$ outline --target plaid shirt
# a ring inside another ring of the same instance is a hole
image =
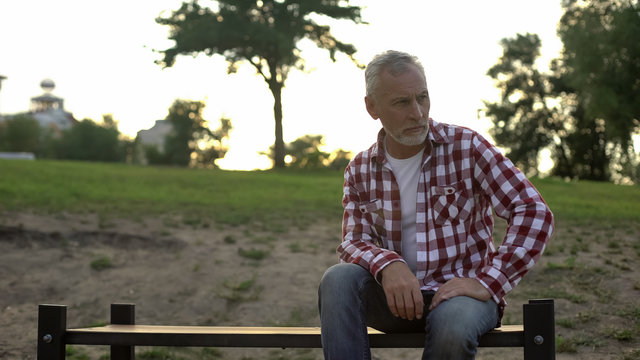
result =
[[[430,118],[430,131],[428,137],[432,144],[432,151],[423,155],[422,169],[418,185],[416,210],[417,254],[417,277],[423,290],[436,290],[448,280],[455,277],[476,278],[486,287],[502,311],[506,303],[503,298],[532,267],[543,251],[553,229],[553,216],[539,193],[521,172],[491,144],[474,131],[461,127],[436,122]],[[343,241],[337,249],[341,261],[358,264],[369,270],[376,279],[384,267],[395,261],[402,261],[400,192],[383,147],[385,132],[383,128],[379,133],[377,142],[366,151],[359,153],[346,168],[343,201]],[[497,215],[510,223],[503,243],[496,250],[492,237],[493,225],[492,206]]]

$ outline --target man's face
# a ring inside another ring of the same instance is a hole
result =
[[[380,120],[387,134],[386,145],[387,151],[395,158],[406,158],[415,154],[423,148],[429,129],[429,120],[430,101],[425,78],[416,66],[410,65],[407,71],[396,76],[391,75],[385,68],[380,75],[375,95],[365,97],[366,108],[372,118]]]

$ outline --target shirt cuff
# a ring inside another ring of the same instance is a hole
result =
[[[493,267],[487,266],[483,270],[479,275],[478,273],[477,279],[480,283],[484,285],[491,294],[493,299],[496,303],[500,303],[505,294],[512,290],[511,284],[506,276],[499,270]]]
[[[390,264],[397,261],[402,262],[406,264],[406,263],[402,258],[401,256],[396,254],[397,253],[392,253],[396,256],[385,256],[384,262],[383,262],[379,265],[376,264],[376,266],[372,267],[372,274],[377,282],[381,285],[382,285],[381,280],[382,282],[382,270],[388,266]]]

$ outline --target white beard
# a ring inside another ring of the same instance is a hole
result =
[[[429,130],[428,122],[427,124],[426,122],[424,131],[419,134],[413,135],[402,135],[401,131],[400,134],[396,134],[389,132],[389,135],[397,142],[403,145],[410,146],[416,146],[424,143],[427,137]]]

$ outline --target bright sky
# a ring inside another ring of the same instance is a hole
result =
[[[231,119],[234,129],[230,135],[230,152],[217,164],[226,169],[252,169],[269,167],[269,161],[257,153],[267,150],[274,140],[273,99],[265,83],[250,65],[242,66],[237,74],[227,75],[225,60],[220,56],[179,57],[173,68],[163,69],[153,62],[161,57],[153,49],[163,50],[173,45],[167,38],[168,29],[155,23],[155,17],[180,7],[181,0],[110,0],[25,0],[0,2],[0,75],[7,76],[0,91],[0,113],[7,114],[28,111],[31,97],[42,94],[39,83],[47,77],[56,83],[54,94],[65,99],[65,108],[78,119],[89,118],[100,122],[103,114],[113,114],[122,133],[132,137],[140,130],[152,127],[156,120],[165,118],[172,102],[178,98],[206,101],[205,118],[215,124],[223,116]],[[520,33],[537,33],[542,39],[542,67],[557,55],[562,45],[556,35],[556,25],[562,14],[559,0],[469,0],[447,1],[417,0],[358,0],[352,4],[367,4],[361,15],[369,25],[356,25],[350,22],[331,22],[332,30],[338,39],[356,45],[356,59],[365,64],[376,54],[388,49],[403,50],[417,55],[425,66],[432,105],[431,116],[437,120],[471,127],[486,135],[491,121],[476,117],[485,100],[495,100],[498,93],[486,72],[501,55],[500,39]],[[369,117],[364,106],[364,74],[345,56],[340,56],[335,64],[330,61],[327,52],[304,42],[301,46],[306,61],[307,72],[291,71],[283,92],[284,130],[285,143],[307,134],[324,134],[327,152],[340,148],[356,152],[367,148],[374,140],[380,125]]]

